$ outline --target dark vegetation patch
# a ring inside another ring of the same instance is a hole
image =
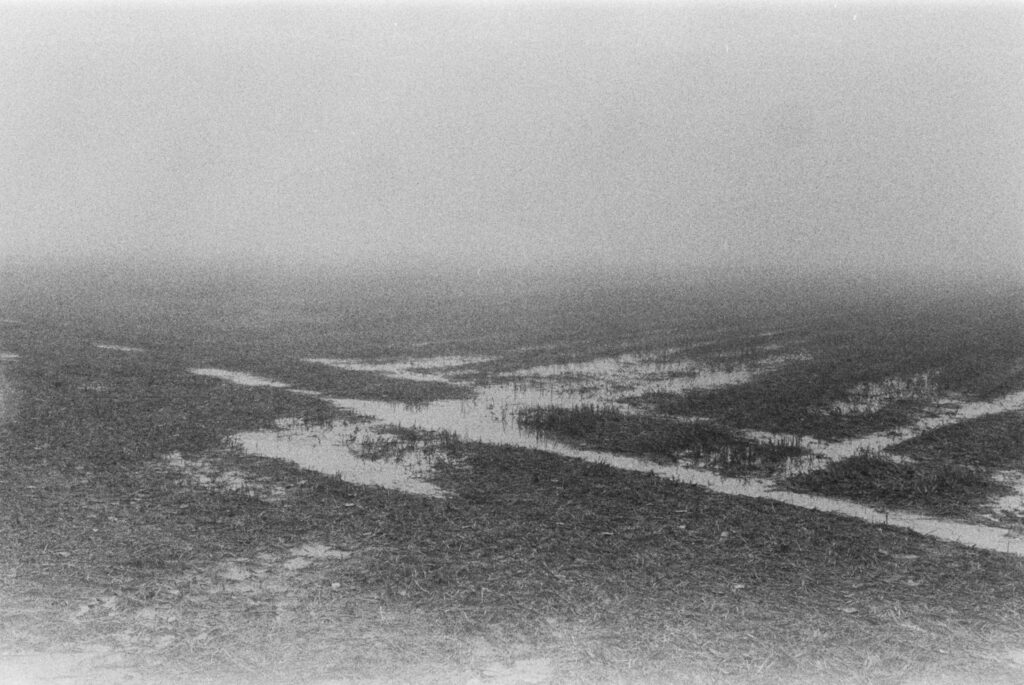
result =
[[[522,409],[517,416],[518,423],[543,435],[565,440],[580,447],[642,456],[658,463],[675,463],[682,459],[711,466],[728,475],[756,472],[771,472],[790,460],[801,456],[802,452],[798,445],[764,444],[738,436],[734,432],[708,421],[682,421],[671,417],[627,413],[615,407],[601,407],[588,404],[572,408],[551,406]]]
[[[905,462],[896,463],[882,455],[867,453],[830,465],[825,469],[793,477],[785,485],[792,490],[848,499],[899,509],[909,509],[939,516],[953,516],[974,519],[997,497],[1013,494],[1014,488],[994,472],[1000,469],[1019,469],[1024,461],[1024,412],[1015,411],[984,416],[935,429],[889,448],[890,452],[909,459]],[[1000,513],[1008,522],[1016,521],[1016,516]]]
[[[826,410],[832,402],[848,400],[847,391],[861,384],[881,382],[890,378],[906,378],[933,371],[937,392],[959,394],[972,399],[989,399],[1024,388],[1024,306],[1006,303],[982,310],[947,307],[923,311],[863,312],[862,316],[820,323],[827,333],[808,329],[804,347],[812,359],[786,364],[745,384],[679,394],[648,394],[631,400],[636,404],[679,416],[710,416],[731,425],[813,436],[833,440],[890,429],[907,423],[927,412],[930,398],[897,400],[869,414],[838,414]]]
[[[869,453],[862,453],[819,470],[789,478],[783,484],[791,490],[853,500],[891,508],[921,511],[932,515],[970,517],[979,507],[995,497],[1013,493],[1012,486],[997,481],[987,470],[972,466],[945,462],[939,463],[896,463],[886,457]]]
[[[1024,464],[1024,412],[1012,411],[985,416],[938,428],[889,448],[889,451],[923,462],[935,462],[997,468],[1021,468]]]
[[[554,437],[566,438],[584,447],[651,456],[653,460],[665,463],[676,463],[676,452],[691,450],[701,452],[736,444],[738,440],[728,431],[706,421],[680,421],[672,418],[640,414],[628,414],[617,408],[586,404],[578,407],[569,408],[553,406],[525,408],[518,413],[517,420],[520,425]]]
[[[790,365],[788,370],[769,373],[746,384],[707,390],[695,390],[685,394],[665,393],[649,393],[629,399],[632,404],[663,413],[682,416],[697,415],[711,417],[728,424],[767,431],[811,436],[819,439],[838,440],[900,427],[913,421],[925,411],[926,403],[905,400],[892,403],[869,415],[849,414],[824,414],[820,409],[828,402],[807,399],[832,395],[833,380],[824,374],[816,374],[813,368],[801,368],[805,363]]]
[[[766,278],[655,277],[617,279],[604,270],[590,274],[502,274],[408,269],[364,271],[347,270],[239,269],[219,264],[211,267],[177,264],[140,271],[106,264],[25,268],[0,263],[5,288],[0,293],[3,316],[61,331],[63,337],[130,345],[179,355],[192,366],[206,359],[353,357],[456,354],[504,354],[527,348],[517,362],[546,363],[723,338],[753,341],[765,328],[795,330],[819,323],[823,315],[860,306],[855,300],[873,295],[863,284],[836,297],[828,289],[797,282]]]
[[[358,442],[357,456],[372,461],[384,460],[399,461],[409,454],[415,452],[431,455],[445,454],[452,450],[457,441],[456,436],[448,431],[422,431],[402,426],[388,425],[377,428],[365,435]]]
[[[630,336],[609,341],[595,340],[572,340],[503,351],[498,357],[471,365],[471,374],[464,377],[483,383],[494,382],[522,369],[539,366],[580,363],[627,354],[650,354],[652,364],[660,361],[668,364],[692,359],[720,371],[731,371],[743,365],[752,365],[778,354],[800,349],[800,342],[792,331],[779,331],[768,335],[750,332],[749,326],[736,326],[710,331],[685,326],[667,327],[659,330],[644,326]],[[765,349],[768,344],[777,344],[779,349]]]
[[[180,450],[196,450],[218,446],[228,432],[273,428],[276,416],[298,417],[310,423],[323,422],[341,415],[330,405],[318,399],[275,388],[245,388],[211,378],[194,375],[170,362],[148,356],[123,355],[118,358],[88,347],[59,347],[41,342],[31,356],[22,358],[14,368],[23,380],[21,386],[34,390],[21,396],[16,431],[30,425],[39,445],[81,455],[91,449],[99,459],[121,461],[125,454],[149,454]],[[66,427],[77,416],[79,434]]]

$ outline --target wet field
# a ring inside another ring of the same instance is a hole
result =
[[[491,372],[495,357],[452,356],[377,360],[355,359],[306,359],[305,363],[383,375],[412,382],[447,383],[472,387],[473,398],[415,403],[388,402],[330,396],[293,386],[292,391],[322,397],[339,409],[360,416],[363,421],[307,425],[295,419],[281,421],[275,430],[238,434],[233,439],[250,453],[290,461],[355,483],[375,485],[438,498],[445,494],[429,483],[432,462],[441,457],[440,451],[424,452],[424,444],[381,436],[391,427],[450,434],[463,441],[523,447],[636,471],[649,471],[671,479],[738,496],[763,498],[905,528],[950,541],[1024,555],[1024,540],[1014,526],[972,525],[967,522],[788,491],[782,479],[812,472],[859,455],[874,454],[900,463],[901,458],[887,449],[934,430],[984,416],[1024,411],[1024,391],[984,401],[969,401],[933,391],[925,374],[850,387],[846,399],[831,401],[821,412],[869,415],[909,398],[924,400],[919,417],[901,426],[833,442],[807,436],[778,434],[737,427],[739,434],[757,443],[772,444],[782,441],[800,448],[801,454],[772,469],[773,473],[728,477],[701,455],[691,458],[682,450],[672,456],[676,463],[670,465],[607,450],[585,449],[524,424],[519,417],[530,409],[549,408],[614,407],[633,415],[646,410],[626,401],[652,392],[677,393],[743,384],[783,366],[807,362],[811,355],[804,349],[773,343],[745,349],[742,362],[720,360],[732,356],[719,351],[714,360],[702,359],[675,348]],[[1000,474],[1017,491],[978,508],[1017,517],[1024,513],[1021,491],[1024,469]],[[243,385],[284,388],[287,384],[247,373],[216,369],[192,369],[196,373]],[[367,456],[383,440],[392,448],[385,455]],[[708,422],[704,417],[676,417],[679,422]]]
[[[912,491],[934,474],[900,448],[909,441],[988,416],[1016,417],[1024,407],[1019,308],[1000,299],[1008,314],[979,321],[968,301],[905,301],[892,311],[877,309],[870,292],[846,302],[798,295],[799,308],[780,291],[780,301],[753,313],[736,289],[709,299],[706,291],[686,296],[667,290],[610,290],[568,308],[568,285],[539,286],[517,300],[492,292],[459,295],[440,318],[434,315],[439,296],[433,286],[417,294],[412,282],[382,290],[367,286],[329,306],[323,301],[301,304],[288,294],[276,308],[270,291],[253,282],[251,296],[209,290],[189,308],[175,291],[151,296],[151,309],[165,319],[112,315],[121,297],[81,305],[96,334],[88,344],[101,353],[139,362],[172,349],[193,349],[181,360],[193,374],[245,387],[288,390],[321,401],[346,418],[312,422],[296,416],[280,416],[273,428],[237,433],[231,440],[250,454],[286,460],[351,482],[441,498],[446,493],[431,482],[434,464],[445,456],[437,435],[473,443],[519,447],[641,471],[735,495],[784,501],[876,522],[898,522],[919,532],[1019,554],[1024,545],[1014,534],[1024,516],[1024,466],[1010,457],[999,468],[975,469],[966,476],[980,480],[983,492],[951,513],[939,504],[958,495],[939,491],[926,505],[887,496],[818,497],[812,477],[870,459],[907,467]],[[246,318],[254,297],[265,297],[259,319]],[[4,351],[3,364],[17,363],[17,353]],[[500,324],[488,314],[493,310],[507,313]],[[6,327],[15,331],[22,319],[7,319]],[[139,333],[123,336],[126,321]]]
[[[435,296],[410,304],[410,287],[392,299],[364,291],[333,303],[273,305],[270,291],[151,294],[139,286],[121,299],[112,295],[51,311],[16,306],[0,328],[0,370],[7,421],[0,431],[9,468],[2,479],[14,576],[4,638],[29,654],[70,652],[27,611],[44,611],[92,657],[137,650],[136,669],[221,668],[228,682],[239,673],[285,683],[298,668],[315,680],[322,667],[285,653],[305,643],[343,677],[369,678],[413,641],[439,682],[471,682],[492,670],[494,652],[467,647],[466,635],[508,648],[509,673],[535,663],[543,681],[641,681],[656,667],[673,683],[679,673],[719,673],[706,682],[762,681],[791,683],[794,672],[813,682],[844,669],[856,683],[868,655],[886,653],[870,672],[895,682],[907,669],[978,669],[1013,683],[1018,653],[1024,351],[1012,307],[906,303],[900,308],[741,309],[735,302],[608,293],[590,300],[560,294],[516,308],[495,295],[440,307]],[[612,667],[587,655],[614,647],[625,634],[631,643]],[[376,655],[363,667],[335,651],[339,642]],[[113,652],[89,651],[98,634]],[[223,657],[227,642],[249,661]],[[963,647],[963,616],[970,616],[969,647]],[[681,638],[668,645],[651,638],[667,632]],[[439,654],[453,645],[460,651],[450,662]]]

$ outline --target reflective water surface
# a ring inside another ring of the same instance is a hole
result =
[[[463,440],[539,449],[624,470],[646,472],[731,495],[768,499],[806,508],[852,516],[871,523],[895,525],[934,537],[993,550],[1024,555],[1024,539],[1003,528],[968,524],[898,511],[882,511],[856,503],[781,490],[770,478],[726,478],[711,470],[676,464],[665,465],[634,457],[602,451],[582,449],[537,434],[518,425],[516,414],[522,408],[539,406],[574,407],[584,404],[611,405],[626,409],[621,399],[659,387],[695,388],[742,382],[790,358],[777,356],[726,369],[688,359],[667,360],[663,355],[628,355],[579,363],[538,366],[505,374],[492,384],[475,387],[476,396],[469,400],[442,400],[418,405],[325,396],[336,407],[374,418],[373,422],[343,428],[304,426],[296,421],[281,421],[277,430],[236,434],[235,440],[249,452],[284,459],[357,483],[390,487],[429,496],[443,496],[443,492],[428,482],[432,461],[438,456],[412,453],[395,460],[367,461],[355,447],[357,430],[368,431],[388,425],[454,433]],[[797,440],[820,456],[820,460],[799,460],[801,469],[813,469],[868,449],[880,450],[931,429],[991,413],[1024,408],[1024,391],[990,402],[957,403],[951,401],[937,406],[934,414],[899,429],[834,443],[746,430],[746,436],[765,442],[786,437]],[[472,362],[464,358],[448,357],[377,365],[343,360],[318,360],[314,362],[365,370],[376,366],[380,372],[409,379],[451,382]],[[196,369],[192,372],[250,386],[289,387],[282,383],[245,373],[212,369]],[[317,392],[292,388],[296,392],[319,396]]]
[[[141,353],[145,351],[142,348],[127,346],[111,344],[94,343],[94,347],[101,349],[131,353]]]
[[[282,420],[277,422],[277,430],[245,432],[234,435],[233,439],[249,453],[272,458],[286,459],[306,468],[341,477],[348,482],[363,485],[373,485],[415,494],[438,497],[444,494],[441,489],[425,480],[430,474],[436,456],[414,450],[402,452],[401,459],[367,459],[360,454],[359,432],[367,433],[368,428],[363,424],[308,427],[298,420]]]
[[[211,368],[197,368],[189,370],[193,374],[221,379],[243,386],[289,388],[288,384],[267,379],[243,372],[233,371]]]

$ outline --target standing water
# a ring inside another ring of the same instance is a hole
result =
[[[604,451],[580,449],[520,427],[516,417],[520,409],[539,406],[576,407],[586,404],[619,406],[625,397],[671,387],[674,391],[743,382],[786,359],[781,357],[726,371],[687,360],[668,363],[648,360],[636,354],[576,364],[544,366],[516,371],[495,383],[477,387],[474,399],[442,400],[419,405],[344,398],[323,397],[340,409],[375,418],[365,430],[391,425],[457,434],[460,439],[536,449],[631,471],[647,472],[725,494],[768,499],[806,508],[851,516],[873,523],[904,527],[926,535],[983,548],[1024,555],[1024,538],[1012,536],[1003,528],[973,525],[897,511],[882,511],[850,502],[778,490],[773,481],[759,478],[728,478],[709,470],[677,465],[656,464],[646,460]],[[355,482],[376,484],[436,496],[441,493],[426,483],[410,484],[429,475],[430,459],[417,456],[409,464],[388,466],[388,476],[366,477],[362,460],[351,451],[351,435],[325,441],[319,430],[281,424],[282,430],[239,434],[235,439],[251,452],[286,459]],[[863,447],[878,444],[893,444],[923,430],[1024,405],[1024,391],[994,402],[965,404],[901,430],[833,444],[822,443],[817,446],[830,461],[851,456]],[[423,379],[447,378],[440,369],[466,366],[450,357],[441,365],[411,364],[379,365],[380,371]],[[285,384],[244,373],[210,369],[195,369],[195,373],[251,386],[289,387]],[[355,368],[358,363],[344,360],[315,360],[342,368]],[[312,391],[292,389],[305,394],[320,395]]]

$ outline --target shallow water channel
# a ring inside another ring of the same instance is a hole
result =
[[[100,343],[94,343],[94,347],[105,350],[129,353],[142,353],[146,351],[141,348],[137,347],[114,344]]]
[[[234,437],[247,451],[269,457],[282,458],[356,483],[380,485],[429,496],[444,496],[441,491],[423,479],[429,476],[432,456],[415,451],[399,459],[368,461],[359,456],[357,431],[369,432],[388,425],[454,433],[461,439],[537,449],[631,471],[647,472],[726,494],[774,500],[805,508],[853,516],[871,523],[895,525],[946,540],[1024,556],[1024,540],[999,527],[973,525],[896,511],[880,511],[866,505],[779,490],[772,480],[761,478],[729,478],[705,469],[676,465],[663,465],[624,455],[578,448],[542,436],[519,425],[516,418],[519,409],[540,406],[575,407],[582,404],[611,405],[629,411],[620,399],[658,389],[671,392],[746,382],[755,375],[791,359],[779,356],[725,369],[686,359],[667,361],[654,355],[624,355],[583,363],[533,367],[498,376],[493,383],[474,387],[477,395],[471,400],[443,400],[417,405],[323,396],[336,407],[372,418],[372,422],[343,427],[306,427],[284,421],[276,430],[243,433]],[[828,460],[845,458],[865,447],[886,447],[931,428],[1007,409],[1024,407],[1024,393],[1017,393],[998,402],[963,404],[900,430],[839,443],[807,442]],[[306,360],[342,368],[374,371],[411,380],[456,381],[475,361],[448,357],[384,365],[345,360]],[[249,374],[215,369],[193,369],[195,373],[250,386],[288,387],[281,383]],[[320,395],[312,391],[291,388],[295,392]]]
[[[987,415],[1024,409],[1024,391],[1007,395],[992,401],[939,403],[934,406],[933,414],[902,427],[839,441],[831,442],[808,437],[751,430],[740,431],[744,436],[762,442],[777,441],[797,443],[814,454],[815,460],[793,460],[781,475],[793,475],[827,467],[830,463],[844,460],[863,452],[880,452],[928,431]],[[893,455],[894,460],[900,460]]]

